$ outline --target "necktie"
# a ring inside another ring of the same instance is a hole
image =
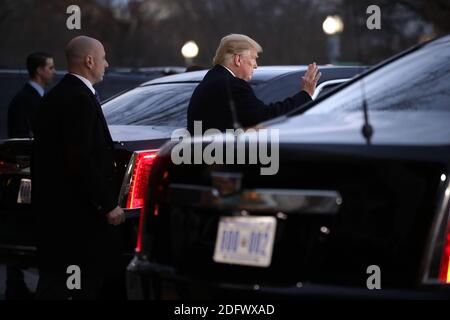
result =
[[[100,102],[100,97],[97,91],[95,91],[95,97],[98,102],[99,104]]]

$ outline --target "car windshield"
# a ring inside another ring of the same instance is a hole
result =
[[[368,106],[369,114],[375,112],[403,112],[414,113],[426,111],[444,113],[446,121],[450,121],[450,45],[449,41],[441,41],[437,43],[432,43],[400,58],[369,74],[362,79],[347,86],[333,95],[330,96],[303,114],[332,114],[337,116],[352,113],[362,113],[362,103],[364,95]]]
[[[186,112],[188,103],[193,91],[198,83],[170,83],[168,84],[161,84],[138,87],[123,94],[109,101],[102,105],[106,120],[109,125],[144,125],[161,126],[186,127]]]

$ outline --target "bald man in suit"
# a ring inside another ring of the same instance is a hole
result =
[[[113,149],[114,145],[98,99],[98,95],[92,85],[101,81],[108,65],[104,48],[98,40],[83,35],[71,40],[66,47],[66,55],[69,73],[65,75],[58,85],[45,96],[38,111],[34,128],[35,135],[32,163],[32,201],[37,211],[38,229],[38,250],[40,261],[40,279],[37,292],[37,299],[98,299],[106,276],[120,271],[121,251],[120,234],[117,226],[124,221],[124,212],[118,205],[118,187]],[[81,269],[81,289],[67,288],[66,281],[70,275],[66,272],[71,265]]]

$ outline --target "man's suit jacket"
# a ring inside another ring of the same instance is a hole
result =
[[[42,98],[36,90],[27,82],[22,89],[17,93],[10,103],[8,111],[8,136],[11,138],[21,138],[32,137],[32,124],[34,115],[40,103]]]
[[[106,214],[117,206],[118,189],[113,152],[113,143],[100,105],[94,95],[84,83],[75,76],[68,74],[45,96],[37,113],[35,123],[32,162],[32,201],[38,216],[38,242],[42,268],[64,267],[68,264],[77,264],[102,272],[112,270],[114,266],[108,265],[120,256],[119,228],[107,224]]]
[[[256,97],[252,88],[247,82],[232,75],[227,69],[220,65],[215,65],[206,75],[194,91],[189,104],[188,111],[188,129],[192,135],[194,121],[202,121],[202,125],[203,131],[210,128],[215,128],[223,131],[229,128],[233,129],[233,121],[230,104],[230,98],[234,103],[238,122],[243,127],[248,127],[270,119],[286,113],[299,106],[311,100],[310,96],[304,91],[301,91],[295,95],[282,101],[266,105]]]

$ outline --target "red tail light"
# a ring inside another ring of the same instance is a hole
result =
[[[126,208],[139,208],[143,207],[145,194],[148,180],[150,174],[151,168],[156,157],[156,151],[149,151],[147,152],[143,152],[137,153],[135,159],[135,163],[130,185],[130,189],[128,195]]]
[[[150,176],[151,170],[157,156],[158,150],[146,150],[142,151],[136,151],[132,155],[126,172],[124,178],[119,198],[119,202],[124,209],[134,214],[140,209],[138,232],[137,237],[136,252],[140,252],[142,247],[142,235],[144,219],[144,200],[147,189],[148,180]]]
[[[21,168],[18,164],[14,163],[10,163],[6,161],[2,160],[0,160],[0,174],[15,174],[19,172],[20,172]]]
[[[135,152],[131,159],[127,174],[125,176],[121,195],[121,199],[126,200],[124,204],[126,209],[138,209],[143,207],[144,203],[144,199],[146,191],[148,179],[150,175],[151,169],[157,155],[158,150],[148,150],[144,151]]]
[[[446,242],[444,247],[443,254],[441,260],[440,272],[439,277],[440,282],[448,284],[450,284],[450,227],[447,233],[446,238]]]

